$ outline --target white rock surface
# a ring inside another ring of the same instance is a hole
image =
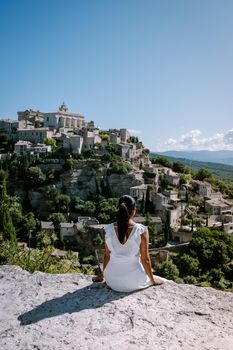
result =
[[[194,349],[233,350],[233,293],[217,291],[211,288],[202,288],[190,285],[181,285],[170,283],[129,294],[115,292],[108,289],[104,283],[93,284],[90,277],[79,274],[69,274],[51,275],[38,272],[31,274],[17,267],[11,266],[0,266],[0,350],[13,350],[17,349],[28,350],[51,350],[70,349],[81,350],[106,349],[129,350],[133,349],[153,350]]]

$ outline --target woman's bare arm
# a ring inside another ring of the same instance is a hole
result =
[[[149,278],[152,284],[155,285],[161,284],[160,281],[156,281],[154,278],[152,270],[150,258],[149,253],[149,235],[147,231],[145,231],[141,236],[140,255],[141,253],[141,262],[145,270],[145,271]]]
[[[110,252],[108,248],[106,242],[105,244],[105,252],[103,262],[103,272],[106,267],[109,261],[110,257]],[[93,282],[99,282],[103,281],[104,277],[102,272],[96,276],[95,275],[92,279]]]
[[[105,251],[103,263],[103,272],[106,267],[110,259],[110,251],[106,243],[105,241]]]

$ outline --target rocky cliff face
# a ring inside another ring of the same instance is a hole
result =
[[[107,175],[107,166],[102,166],[95,163],[81,162],[72,170],[68,171],[64,171],[55,185],[59,189],[63,192],[71,196],[79,196],[81,199],[86,200],[99,194],[115,197],[119,197],[124,194],[129,194],[131,187],[143,184],[144,183],[143,174],[139,171],[133,171],[127,174],[117,174]],[[20,182],[20,186],[16,188],[14,183],[10,183],[11,194],[19,196],[23,201],[28,197],[31,207],[35,210],[42,216],[46,216],[47,212],[46,213],[45,194],[41,191],[37,191],[37,189],[31,189],[30,191],[26,191],[23,182]]]
[[[95,169],[94,167],[86,166],[85,167],[69,172],[64,173],[61,177],[61,186],[65,191],[68,195],[77,196],[85,200],[97,194],[101,194],[110,193],[114,197],[119,197],[124,194],[130,192],[130,187],[140,185],[144,183],[143,177],[141,172],[131,172],[127,174],[117,174],[107,175],[107,168],[100,168]]]
[[[17,267],[9,266],[0,266],[0,293],[1,297],[0,310],[0,350],[30,350],[34,349],[59,350],[121,349],[164,350],[184,349],[207,350],[232,350],[233,338],[233,298],[232,293],[222,292],[209,288],[202,288],[191,285],[179,285],[172,282],[132,293],[118,293],[111,290],[103,283],[92,284],[90,277],[79,274],[51,275],[38,272],[31,274]]]

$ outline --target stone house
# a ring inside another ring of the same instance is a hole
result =
[[[17,132],[17,138],[18,140],[22,140],[29,141],[33,143],[43,143],[45,139],[54,137],[53,136],[53,131],[51,131],[47,128],[35,128],[31,129],[18,129]]]
[[[134,144],[119,144],[119,146],[121,150],[121,158],[125,161],[132,161],[130,160],[136,158],[136,145]]]
[[[145,201],[146,197],[146,194],[148,185],[144,184],[141,184],[141,185],[130,187],[130,195],[136,199],[137,201],[141,201],[143,198]]]
[[[18,127],[18,121],[9,119],[0,119],[0,131],[1,133],[5,133],[10,135],[15,134],[16,131]]]
[[[62,133],[62,135],[60,139],[62,141],[62,145],[64,149],[67,149],[71,151],[72,152],[76,152],[81,153],[81,152],[83,145],[83,138],[81,135],[71,134],[66,134]]]
[[[165,196],[169,198],[169,200],[177,201],[179,200],[178,197],[178,192],[173,190],[164,190],[163,193]]]
[[[78,218],[78,222],[84,227],[86,226],[99,225],[99,221],[94,217],[83,216],[79,216]]]
[[[167,219],[169,220],[168,222],[171,228],[177,227],[179,219],[180,219],[181,215],[180,208],[169,204],[164,204],[163,206],[162,204],[161,217],[164,223],[165,221],[166,223]]]
[[[211,197],[205,197],[206,201],[207,199],[218,200],[222,200],[223,197],[221,192],[212,192],[210,196]]]
[[[11,159],[11,154],[9,153],[0,153],[0,160],[7,160]]]
[[[229,234],[233,235],[233,223],[231,222],[232,223],[228,222],[230,223],[226,223],[222,226],[224,226],[225,233],[226,232]]]
[[[175,241],[179,242],[180,243],[187,243],[191,241],[192,239],[193,232],[189,231],[177,230],[179,231],[172,230],[171,232],[172,240]]]
[[[14,151],[17,153],[21,154],[25,154],[29,151],[28,150],[32,145],[32,143],[28,141],[25,141],[21,140],[17,142],[16,142],[14,146]]]
[[[109,139],[110,143],[115,144],[119,144],[121,143],[121,139],[119,133],[115,133],[111,132],[113,133],[109,133]]]
[[[45,232],[50,235],[51,235],[55,232],[54,229],[54,225],[52,221],[41,221],[40,224],[41,231]]]
[[[155,224],[155,226],[157,233],[162,233],[163,231],[162,219],[158,216],[150,215],[150,221]],[[142,216],[135,216],[134,219],[135,222],[138,223],[142,224],[146,226],[147,218]]]
[[[28,141],[24,141],[20,140],[14,145],[14,149],[16,153],[23,154],[31,154],[29,155],[38,154],[42,154],[51,153],[52,149],[51,145],[40,144],[38,143],[35,145]]]
[[[217,215],[228,214],[226,213],[232,214],[232,203],[229,202],[229,201],[221,199],[211,199],[205,201],[205,209],[208,214],[213,215]]]
[[[177,186],[179,185],[180,178],[179,175],[170,169],[167,169],[169,170],[165,173],[164,178],[166,183],[170,185]]]
[[[158,210],[163,210],[163,206],[167,204],[168,204],[169,200],[169,198],[160,193],[157,193],[153,199],[153,205],[154,203],[155,210],[160,211]]]
[[[204,198],[205,197],[211,197],[212,189],[212,188],[211,184],[205,181],[193,180],[191,184],[192,188],[192,190],[196,192],[199,196]]]
[[[130,134],[128,130],[126,129],[120,129],[120,137],[122,142],[127,142],[127,141],[130,136]]]
[[[30,147],[29,148],[29,152],[35,154],[43,154],[50,153],[52,152],[52,148],[51,145],[47,145],[38,143],[39,144],[33,145]]]
[[[110,138],[110,142],[117,144],[122,142],[123,143],[127,143],[128,140],[130,136],[130,134],[128,130],[124,128],[125,129],[114,129],[110,128],[107,133],[109,134]],[[112,137],[112,141],[111,139]]]
[[[66,255],[69,251],[59,249],[55,249],[51,254],[51,256],[58,258],[59,260],[61,259],[65,259]],[[75,251],[71,252],[76,256],[77,260],[77,263],[73,266],[77,267],[80,267],[81,265],[78,260],[79,256],[79,253]]]
[[[19,128],[29,128],[27,127],[36,128],[43,127],[44,125],[44,113],[37,110],[38,111],[35,111],[31,109],[26,109],[28,110],[17,112],[19,124]]]
[[[94,131],[90,131],[86,129],[85,129],[83,133],[83,137],[82,152],[91,149],[93,149],[96,144],[100,144],[102,140],[100,136],[99,135],[99,130],[97,129]]]
[[[64,242],[68,240],[68,241],[72,241],[74,240],[76,236],[78,231],[78,225],[79,227],[79,228],[83,228],[83,226],[79,224],[79,225],[76,224],[78,223],[60,223],[60,239],[63,243]]]

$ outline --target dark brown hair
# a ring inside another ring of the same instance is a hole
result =
[[[127,236],[128,226],[129,220],[132,213],[136,206],[136,204],[134,198],[128,195],[124,195],[119,199],[118,208],[117,227],[118,225],[118,238],[121,243],[124,243],[125,237]]]

